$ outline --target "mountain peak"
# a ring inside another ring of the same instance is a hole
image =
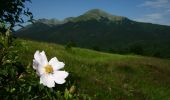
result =
[[[83,14],[90,17],[91,17],[102,18],[100,17],[109,18],[114,16],[102,10],[98,9],[94,9],[90,10]]]
[[[102,10],[98,9],[93,9],[88,11],[84,14],[93,14],[106,15],[110,15],[110,14]]]
[[[93,19],[98,20],[103,19],[101,18],[106,18],[111,21],[122,21],[128,18],[125,18],[127,17],[113,15],[106,12],[102,10],[98,9],[94,9],[90,10],[86,12],[82,15],[76,18],[77,19],[73,21],[80,21],[84,20],[84,21]]]

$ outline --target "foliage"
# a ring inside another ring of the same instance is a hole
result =
[[[74,42],[70,41],[66,44],[65,49],[67,50],[71,50],[72,47],[76,47],[76,44]]]
[[[130,45],[129,48],[129,52],[132,53],[136,54],[141,55],[144,53],[143,47],[139,44],[132,44],[134,45]]]
[[[56,85],[56,87],[51,89],[47,87],[46,87],[39,83],[39,78],[36,74],[32,67],[32,63],[31,59],[28,61],[31,61],[26,64],[28,65],[24,65],[21,61],[22,57],[17,55],[20,54],[27,50],[26,46],[23,45],[16,41],[14,41],[8,50],[7,54],[3,57],[3,62],[0,67],[0,95],[1,99],[9,99],[7,100],[14,99],[16,100],[21,99],[47,99],[54,100],[52,99],[67,100],[78,99],[84,97],[88,97],[78,93],[76,87],[75,88],[76,82],[75,84],[74,78],[70,72],[69,78],[68,78],[66,83],[62,85]]]
[[[91,49],[98,51],[100,51],[100,48],[97,46],[95,46]]]
[[[24,15],[30,18],[29,19],[28,21],[32,21],[33,17],[32,13],[30,12],[28,8],[25,7],[25,5],[26,1],[32,2],[30,0],[0,0],[0,24],[1,28],[5,28],[6,30],[7,26],[10,26],[12,28],[18,24],[23,23],[24,23],[23,16],[21,15]]]
[[[44,99],[44,100],[48,99],[53,100],[53,99],[66,100],[78,99],[83,96],[77,93],[77,91],[74,85],[74,80],[68,79],[66,84],[62,85],[58,85],[54,88],[49,88],[45,87],[39,83],[39,79],[36,74],[37,73],[33,70],[32,66],[32,60],[29,60],[31,63],[28,63],[25,65],[22,64],[21,59],[19,53],[23,52],[26,49],[25,46],[17,42],[13,37],[12,32],[13,27],[22,23],[24,23],[23,16],[24,14],[28,17],[30,17],[28,21],[32,21],[33,17],[32,13],[30,12],[28,8],[26,9],[24,5],[26,1],[30,1],[28,0],[1,0],[0,3],[0,98],[4,100],[16,100],[20,99],[24,100],[33,99]],[[18,49],[21,48],[23,49]]]
[[[24,14],[25,16],[29,17],[29,20],[27,21],[31,21],[33,20],[33,16],[31,12],[30,12],[28,8],[25,8],[25,2],[27,1],[32,2],[29,0],[0,0],[0,51],[1,49],[0,59],[1,65],[4,55],[5,57],[8,52],[8,47],[9,49],[12,43],[13,35],[12,36],[13,27],[17,25],[20,25],[21,27],[20,23],[24,23],[25,22],[22,17],[23,17]]]

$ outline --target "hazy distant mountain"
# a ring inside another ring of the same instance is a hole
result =
[[[56,19],[48,19],[42,18],[44,19],[38,19],[36,22],[42,23],[50,25],[62,24],[64,22]]]
[[[126,53],[129,49],[129,51],[133,51],[133,49],[137,51],[141,51],[138,54],[143,53],[147,55],[153,55],[166,57],[170,57],[170,26],[160,25],[148,23],[143,23],[134,21],[122,16],[118,16],[112,15],[108,13],[98,9],[93,9],[77,17],[69,17],[62,21],[54,20],[42,19],[38,20],[35,24],[29,25],[24,28],[20,29],[17,33],[18,36],[24,38],[36,40],[40,41],[44,41],[57,43],[64,44],[71,42],[77,45],[78,47],[91,48],[104,51],[119,52]]]

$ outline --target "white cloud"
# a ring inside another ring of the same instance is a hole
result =
[[[147,14],[143,16],[140,18],[134,19],[141,22],[145,22],[154,23],[166,25],[170,25],[170,24],[169,20],[167,20],[170,16],[170,15],[169,15],[166,13],[150,13],[152,14]]]
[[[135,19],[143,22],[155,22],[160,20],[165,16],[163,14],[159,13],[153,13],[145,15],[141,18]]]
[[[154,0],[150,1],[146,1],[142,4],[139,5],[139,7],[145,7],[143,6],[147,7],[158,8],[169,8],[170,2],[167,0]]]
[[[139,7],[143,7],[141,8],[145,7],[144,10],[146,7],[149,8],[151,13],[148,13],[144,15],[141,15],[140,18],[136,18],[137,21],[148,22],[152,23],[163,24],[170,25],[170,18],[169,20],[170,14],[170,0],[148,0],[144,2],[141,4],[137,6]]]
[[[158,13],[151,13],[153,14],[144,15],[148,18],[154,20],[158,20],[163,18],[164,14]]]
[[[166,12],[169,13],[170,13],[170,9],[167,9]]]

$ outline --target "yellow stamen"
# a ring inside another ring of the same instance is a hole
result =
[[[45,72],[48,73],[53,73],[53,69],[51,65],[46,65],[45,68]]]

